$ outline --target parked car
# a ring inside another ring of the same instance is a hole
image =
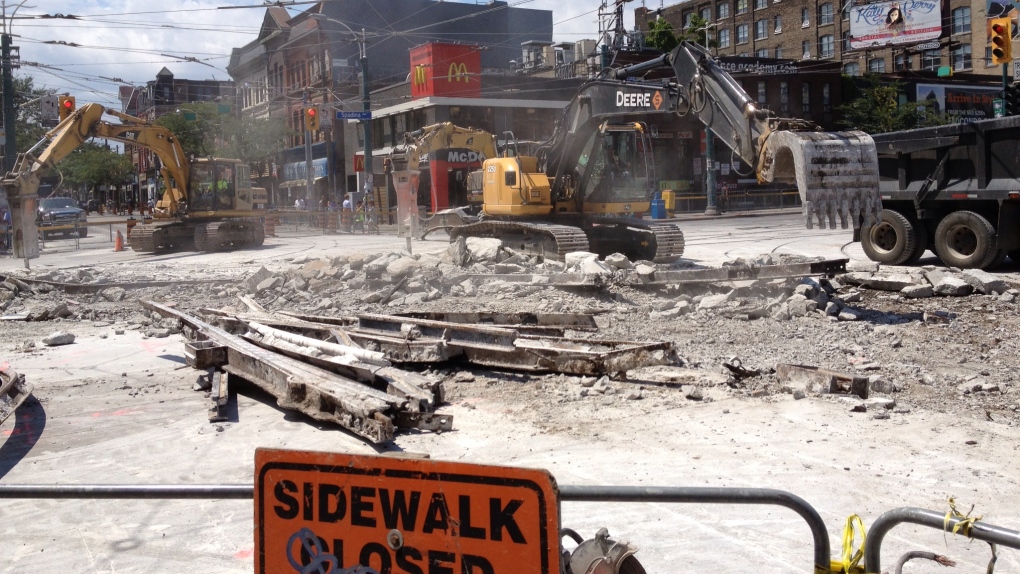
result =
[[[73,199],[62,197],[40,199],[37,219],[37,223],[44,239],[56,234],[69,235],[74,234],[74,225],[78,223],[77,232],[79,237],[83,238],[88,236],[88,228],[84,225],[88,219],[85,211],[77,206]],[[61,229],[47,231],[47,228],[53,228],[60,227]]]

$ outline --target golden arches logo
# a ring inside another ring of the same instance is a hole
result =
[[[467,68],[466,63],[451,63],[448,70],[448,74],[447,78],[449,82],[458,81],[464,81],[465,83],[469,83],[470,79]]]
[[[427,82],[426,67],[422,65],[415,65],[414,70],[413,82],[414,86],[421,88],[425,86]]]

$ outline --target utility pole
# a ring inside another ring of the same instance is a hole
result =
[[[314,201],[312,197],[313,187],[313,168],[311,138],[311,132],[308,128],[307,119],[305,116],[308,105],[309,94],[307,88],[302,95],[302,121],[304,125],[304,143],[306,170],[306,192],[305,201],[307,206],[309,201]]]
[[[3,112],[5,136],[4,170],[8,172],[13,169],[17,153],[15,127],[14,94],[11,59],[11,36],[5,30],[2,35],[2,52],[3,96]]]
[[[719,215],[716,180],[714,165],[714,135],[710,128],[706,125],[705,129],[707,174],[706,175],[706,215]]]
[[[364,152],[366,183],[366,193],[372,193],[374,183],[373,181],[374,177],[372,147],[373,143],[372,130],[372,120],[370,116],[369,118],[363,121],[365,140]],[[363,111],[371,113],[371,106],[369,88],[369,78],[367,52],[365,38],[365,30],[362,28],[362,37],[359,43],[360,53],[361,81],[361,97],[363,104]]]

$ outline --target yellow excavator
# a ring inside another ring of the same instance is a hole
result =
[[[40,174],[53,167],[88,139],[99,137],[153,150],[161,162],[160,172],[166,188],[153,213],[153,223],[135,225],[127,240],[135,252],[150,252],[191,249],[206,251],[228,250],[262,245],[265,237],[262,219],[269,196],[263,188],[252,187],[249,167],[236,159],[188,158],[174,134],[162,126],[93,103],[83,106],[62,121],[31,149],[19,155],[13,170],[4,176],[2,184],[9,198],[27,198],[31,204],[37,195]],[[38,253],[35,230],[28,230],[23,216],[15,225],[22,224],[19,247],[31,257]],[[116,124],[101,120],[104,114],[118,118],[122,123]]]
[[[693,115],[732,150],[734,164],[740,161],[752,167],[760,181],[797,184],[809,229],[816,220],[820,227],[835,227],[837,215],[845,229],[850,222],[856,230],[876,219],[881,207],[876,145],[864,132],[825,132],[806,120],[777,117],[760,107],[702,46],[684,41],[676,49],[653,60],[621,68],[607,68],[601,76],[585,83],[565,108],[551,138],[530,157],[512,153],[485,161],[480,175],[471,182],[483,192],[482,218],[447,226],[452,240],[462,237],[495,237],[512,247],[559,259],[569,251],[591,251],[603,256],[619,251],[632,259],[666,262],[683,255],[684,235],[674,223],[649,221],[635,216],[647,211],[655,186],[647,160],[650,145],[641,143],[645,127],[637,121],[658,115]]]

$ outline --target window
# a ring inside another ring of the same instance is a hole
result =
[[[687,29],[691,27],[692,18],[694,14],[693,12],[689,12],[683,15],[683,29]]]
[[[783,57],[783,51],[782,47],[777,46],[775,49],[775,58],[778,59],[782,59]]]
[[[782,21],[780,15],[776,15],[774,18],[774,34],[778,34],[782,32]]]
[[[706,7],[700,10],[700,17],[707,23],[712,23],[712,11],[711,7]]]
[[[831,112],[831,87],[829,83],[825,83],[823,86],[823,112]]]
[[[763,108],[767,100],[766,83],[765,81],[758,81],[757,84],[757,101]]]
[[[910,69],[910,60],[905,54],[901,53],[894,56],[894,71],[902,71]]]
[[[829,3],[819,5],[818,10],[818,25],[823,25],[832,24],[834,20],[833,4]]]
[[[755,40],[762,40],[768,37],[767,29],[768,31],[768,24],[767,20],[763,19],[755,22]]]
[[[841,36],[841,48],[843,52],[851,51],[850,42],[850,35],[849,31],[844,31]]]
[[[830,58],[835,55],[834,44],[834,37],[831,33],[826,35],[822,35],[819,39],[819,57]]]
[[[744,58],[749,57],[749,54],[745,52],[741,52],[743,53],[740,53],[736,56]]]
[[[967,70],[972,69],[971,46],[970,44],[962,44],[951,49],[951,56],[952,66],[954,71],[961,70]]]
[[[755,6],[754,6],[756,10],[765,9],[767,6],[767,1],[769,0],[755,0]]]
[[[789,113],[789,89],[788,82],[784,81],[780,81],[780,109],[782,113]]]
[[[985,50],[984,62],[986,67],[992,67],[996,64],[993,64],[992,60],[991,47],[986,47]]]
[[[873,58],[868,61],[868,71],[872,73],[885,73],[885,63],[884,58]]]
[[[805,114],[810,112],[810,85],[806,83],[802,85],[801,93],[802,91],[802,110]]]
[[[760,49],[755,52],[756,57],[763,58],[768,58],[769,56],[769,50],[767,49]]]
[[[736,14],[745,14],[748,10],[748,0],[736,0]]]
[[[718,31],[718,38],[717,38],[720,48],[726,48],[730,47],[731,41],[731,37],[729,28],[725,28]]]
[[[848,63],[844,66],[843,73],[849,76],[860,76],[860,67],[858,62],[852,62]]]
[[[849,10],[845,8],[841,10],[841,18],[844,22],[849,20]]]
[[[971,9],[968,7],[962,7],[952,10],[952,34],[967,33],[971,33]]]
[[[721,19],[726,18],[730,16],[730,8],[729,3],[719,3],[716,9],[717,15],[717,19]]]
[[[748,42],[748,31],[749,27],[748,24],[742,24],[737,26],[736,31],[736,44],[744,44]]]
[[[921,65],[921,70],[937,70],[941,65],[941,61],[940,50],[935,49],[933,50],[927,50],[922,52]]]
[[[810,59],[811,57],[810,42],[806,40],[802,42],[802,59]]]
[[[802,24],[802,28],[806,28],[810,26],[809,12],[807,8],[802,8],[801,15]]]

